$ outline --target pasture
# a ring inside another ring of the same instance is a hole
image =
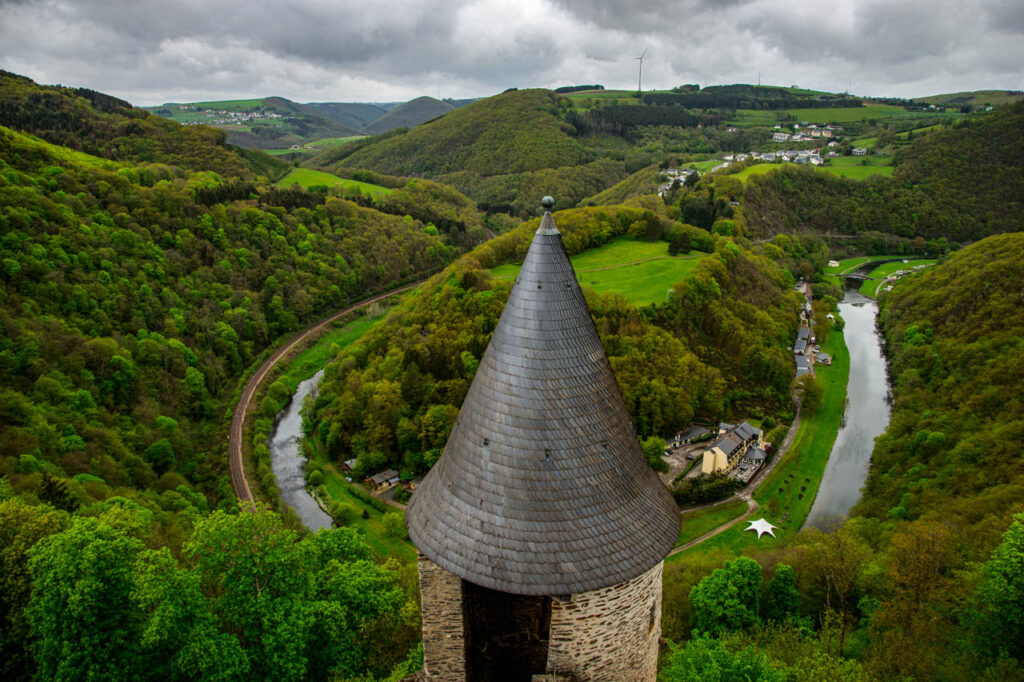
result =
[[[662,241],[650,242],[638,241],[626,235],[599,247],[582,252],[571,259],[580,284],[600,292],[613,293],[625,296],[633,305],[644,306],[665,301],[673,285],[691,274],[705,254],[693,251],[684,256],[669,256],[667,243]],[[490,270],[495,279],[511,279],[518,275],[520,264],[506,264]]]
[[[848,157],[842,156],[830,160],[829,164],[819,168],[838,176],[859,180],[875,175],[892,176],[895,167],[890,164],[891,158],[874,156]]]

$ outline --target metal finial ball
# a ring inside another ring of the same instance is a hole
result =
[[[555,202],[554,198],[550,196],[544,196],[541,201],[542,208],[549,210],[554,206]]]

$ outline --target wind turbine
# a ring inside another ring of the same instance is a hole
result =
[[[642,86],[641,88],[642,80],[642,70],[643,60],[647,50],[647,47],[640,56],[636,58],[639,62],[638,88],[638,95],[642,95]]]

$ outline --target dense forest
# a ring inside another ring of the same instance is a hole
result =
[[[277,679],[317,679],[389,669],[417,640],[415,581],[403,567],[381,563],[349,532],[301,539],[270,512],[239,516],[227,476],[224,433],[237,387],[251,364],[282,337],[354,301],[437,271],[484,236],[482,216],[471,201],[451,188],[428,181],[388,178],[392,190],[375,202],[362,195],[268,187],[249,161],[263,156],[226,147],[221,134],[199,126],[184,128],[97,93],[36,86],[26,79],[4,75],[4,118],[68,147],[0,126],[0,495],[2,659],[5,679],[107,677],[108,673],[136,679],[243,679],[255,670]],[[266,592],[259,586],[288,574],[289,580]],[[239,551],[235,558],[221,557],[229,546]],[[263,538],[255,544],[238,541],[254,535]]]

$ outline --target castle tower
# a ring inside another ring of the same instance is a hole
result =
[[[434,682],[532,680],[535,675],[575,681],[655,681],[661,610],[662,561],[678,538],[680,517],[672,498],[646,462],[574,272],[550,212],[546,211],[441,457],[415,494],[406,513],[410,534],[418,549],[426,678]]]

